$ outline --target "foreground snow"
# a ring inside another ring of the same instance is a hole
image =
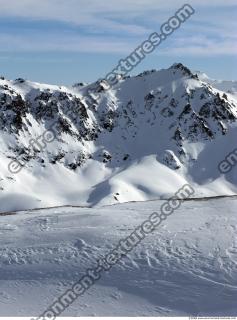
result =
[[[65,311],[63,315],[76,316],[134,316],[209,315],[236,315],[237,281],[237,271],[236,267],[237,249],[236,237],[237,225],[236,208],[237,210],[237,198],[227,198],[204,201],[187,201],[152,234],[147,237],[130,255],[115,266],[107,273],[103,273],[100,281]],[[25,212],[9,215],[0,215],[0,316],[38,316],[57,298],[85,273],[86,269],[95,266],[97,259],[110,251],[120,240],[128,235],[153,212],[159,210],[162,201],[152,201],[122,204],[97,208],[59,208]]]

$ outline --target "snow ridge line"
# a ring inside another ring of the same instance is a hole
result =
[[[96,83],[98,88],[101,82],[105,85],[104,89],[108,90],[118,83],[119,77],[128,75],[133,69],[145,59],[147,55],[152,53],[160,44],[176,30],[181,27],[182,23],[186,22],[195,12],[195,9],[189,4],[185,4],[176,11],[174,15],[170,17],[167,21],[162,24],[160,28],[160,34],[156,32],[151,33],[148,38],[144,41],[129,55],[125,59],[121,59],[118,63],[117,66],[102,79],[99,79]],[[91,89],[87,89],[85,99],[90,98],[90,103],[92,95],[93,99],[98,101],[101,97],[99,90],[96,90],[96,94]]]
[[[168,37],[176,30],[181,27],[182,23],[186,22],[195,12],[194,8],[190,4],[185,4],[176,11],[174,15],[161,25],[160,30],[160,34],[153,32],[147,40],[143,41],[141,45],[136,48],[130,55],[123,60],[122,58],[116,67],[102,79],[97,80],[95,90],[88,88],[81,100],[82,103],[92,105],[101,98],[101,94],[98,92],[98,88],[101,82],[105,85],[104,90],[110,90],[118,81],[120,75],[125,76],[130,72],[140,63],[146,58],[146,55],[151,53]],[[41,151],[46,150],[47,145],[53,142],[57,136],[55,128],[57,121],[55,121],[44,133],[35,139],[31,139],[28,149],[33,150],[35,145]],[[9,162],[8,167],[9,172],[13,174],[18,174],[26,164],[26,161],[20,162],[17,158]],[[73,115],[77,116],[77,112],[73,112],[69,107],[65,115]]]

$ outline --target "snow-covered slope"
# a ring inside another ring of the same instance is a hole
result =
[[[69,88],[34,83],[20,79],[9,81],[2,78],[0,82],[0,211],[14,210],[59,205],[100,205],[133,200],[137,201],[159,198],[166,198],[171,195],[186,182],[190,182],[195,189],[197,197],[237,193],[237,180],[233,171],[224,176],[218,170],[218,164],[236,145],[237,103],[234,95],[216,88],[181,64],[175,64],[168,69],[145,72],[135,77],[120,77],[118,83],[112,88],[106,91],[104,82],[94,83],[89,85],[79,84]],[[15,160],[25,164],[22,170],[15,174],[8,171],[9,163]],[[85,96],[89,88],[93,98],[98,91],[99,99],[89,103]],[[53,127],[55,139],[51,136],[44,133]],[[43,139],[47,139],[50,143],[44,143]]]
[[[227,93],[234,95],[236,99],[237,97],[237,81],[223,80],[216,80],[208,77],[206,74],[199,71],[195,72],[198,76],[199,79],[203,81],[208,83],[213,86],[213,87],[222,91],[229,92]]]
[[[236,241],[237,221],[237,199],[228,199],[201,201],[187,201],[154,231],[143,240],[140,244],[109,271],[101,273],[101,278],[84,295],[79,297],[61,316],[221,316],[236,316],[237,282],[237,245]],[[159,212],[162,200],[149,202],[122,204],[100,208],[66,208],[23,212],[12,215],[0,216],[0,316],[38,316],[85,274],[87,269],[96,267],[96,261],[107,254],[118,244],[119,240],[124,239],[154,211]]]

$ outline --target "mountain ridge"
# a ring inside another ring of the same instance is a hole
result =
[[[114,87],[107,90],[102,81],[89,84],[79,84],[71,87],[55,86],[30,82],[20,78],[14,81],[0,78],[0,142],[1,146],[0,157],[2,165],[0,176],[0,210],[14,210],[57,205],[100,205],[121,202],[147,200],[172,195],[182,184],[191,183],[196,186],[197,196],[210,195],[229,195],[237,193],[235,177],[231,172],[224,176],[218,172],[218,161],[222,161],[234,143],[237,115],[237,102],[234,91],[226,90],[227,82],[224,83],[226,91],[216,88],[216,83],[197,73],[193,73],[181,63],[176,63],[167,69],[146,71],[134,77],[119,77],[118,83]],[[9,163],[17,161],[21,166],[19,172],[13,173],[9,172]],[[86,100],[89,88],[92,104]],[[100,99],[93,99],[97,94]]]

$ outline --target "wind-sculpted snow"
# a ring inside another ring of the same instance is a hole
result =
[[[237,281],[237,245],[236,241],[237,221],[236,214],[237,202],[236,198],[186,201],[151,234],[144,239],[130,254],[119,262],[108,272],[104,272],[100,280],[66,310],[63,315],[72,316],[163,316],[200,315],[224,316],[236,315]],[[95,266],[98,259],[106,255],[120,240],[126,237],[153,212],[159,212],[162,201],[150,201],[116,205],[97,208],[63,208],[21,212],[14,215],[0,216],[0,316],[38,316],[56,299],[80,279],[87,269]]]
[[[157,71],[153,70],[145,72],[135,77],[119,77],[119,82],[107,91],[103,83],[82,84],[71,87],[61,87],[35,83],[21,79],[11,81],[0,79],[0,159],[1,163],[0,180],[0,212],[14,210],[62,205],[85,205],[110,204],[120,202],[166,198],[185,183],[194,184],[197,191],[197,196],[235,194],[237,190],[236,179],[233,171],[223,176],[218,169],[218,165],[236,145],[235,139],[236,133],[237,105],[233,92],[224,92],[212,87],[209,80],[205,80],[201,74],[194,74],[186,67],[181,64],[175,64],[168,69]],[[91,91],[90,104],[85,96],[87,91]],[[99,99],[93,99],[99,91]]]

